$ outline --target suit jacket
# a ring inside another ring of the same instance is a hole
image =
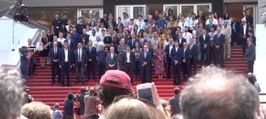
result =
[[[220,36],[219,38],[217,33],[214,37],[214,43],[215,47],[217,45],[221,48],[219,49],[223,49],[223,46],[225,42],[225,35],[221,33],[220,32]]]
[[[179,65],[182,61],[183,57],[183,49],[179,47],[177,51],[176,52],[176,48],[174,47],[171,52],[172,63],[174,64],[174,63],[177,59],[178,63]]]
[[[61,60],[60,59],[62,51],[61,48],[57,48],[57,51],[55,55],[54,48],[51,48],[49,52],[49,57],[51,62],[53,62],[53,60]],[[59,62],[60,61],[58,61],[58,62]]]
[[[255,45],[254,44],[250,44],[247,48],[246,50],[245,57],[247,61],[254,61],[256,58]]]
[[[207,33],[205,36],[205,40],[203,36],[204,35],[201,35],[199,36],[200,46],[203,51],[204,48],[205,43],[207,45],[206,50],[209,49],[210,43],[210,37]]]
[[[106,58],[107,67],[110,68],[109,65],[109,64],[114,65],[112,64],[116,65],[114,67],[118,66],[117,65],[118,60],[118,56],[115,52],[113,55],[113,58],[111,58],[111,53],[109,53]]]
[[[183,48],[181,47],[183,47],[183,43],[187,41],[186,40],[185,38],[181,38],[181,42],[180,43],[180,38],[175,39],[179,42],[179,47]]]
[[[135,48],[135,43],[138,42],[139,42],[139,40],[135,38],[135,40],[132,44],[132,40],[133,40],[131,37],[129,40],[128,38],[126,44],[130,46],[131,49]]]
[[[168,53],[171,52],[170,49],[170,45],[166,45],[165,50],[166,58],[171,58],[170,54]],[[172,48],[174,48],[174,45],[172,45]]]
[[[240,26],[240,32],[239,33],[241,39],[243,35],[244,37],[244,25],[242,23]],[[249,35],[248,34],[248,30],[249,26],[250,25],[246,24],[246,30],[245,28],[246,34],[245,36]]]
[[[191,45],[189,46],[190,50],[190,56],[192,60],[198,60],[198,45],[196,44],[195,43],[192,47]]]
[[[180,97],[177,95],[174,96],[169,99],[169,104],[170,102],[172,114],[175,114],[180,113],[180,106],[179,108]]]
[[[184,50],[186,49],[183,49],[183,53],[184,51],[183,55],[183,59],[187,60],[186,61],[186,63],[190,63],[190,61],[191,51],[189,47],[188,46],[185,52]]]
[[[87,61],[87,57],[86,50],[85,51],[82,47],[82,55],[81,62],[83,66],[85,66],[87,62],[85,61]],[[73,56],[74,54],[73,63],[73,64],[77,65],[78,63],[78,49],[75,50]]]
[[[135,55],[131,50],[130,52],[130,63],[134,64],[135,62]],[[125,65],[127,62],[127,52],[124,52],[123,55],[123,61]]]
[[[235,21],[231,23],[232,33],[234,33],[238,34],[240,31],[240,23],[236,21]]]
[[[69,48],[72,52],[73,51],[75,47],[75,43],[74,40],[70,39],[70,43]],[[67,38],[64,42],[68,42]]]
[[[141,53],[140,59],[141,63],[141,67],[145,61],[147,64],[145,66],[150,68],[152,59],[151,53],[149,52],[146,53],[146,59],[144,55],[145,54],[144,51],[142,52]]]
[[[60,58],[60,63],[59,61],[60,65],[64,65],[65,63],[65,51],[66,50],[62,49],[62,54],[61,52],[62,56]],[[68,64],[71,65],[72,63],[72,56],[73,56],[71,51],[68,49]]]
[[[97,51],[95,47],[92,47],[90,51],[89,47],[86,48],[87,58],[88,62],[90,58],[93,62],[94,60],[95,62],[96,58]]]

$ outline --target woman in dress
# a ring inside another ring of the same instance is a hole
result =
[[[41,55],[40,60],[41,64],[41,68],[45,67],[45,61],[48,62],[49,62],[48,59],[49,61],[48,54],[49,52],[48,47],[49,45],[48,38],[45,31],[42,31],[41,33],[41,37],[39,38],[39,42],[42,47],[42,49],[44,50],[40,51],[40,57]]]
[[[164,65],[164,54],[165,56],[164,50],[164,46],[163,42],[159,42],[156,49],[155,50],[155,64],[154,62],[155,74],[157,74],[159,77],[159,79],[162,79],[162,75],[164,74],[164,68],[165,70]]]

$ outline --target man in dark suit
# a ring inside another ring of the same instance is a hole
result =
[[[134,49],[135,47],[135,43],[140,41],[137,39],[136,38],[135,33],[132,33],[131,36],[131,38],[127,39],[127,40],[126,44],[130,46],[131,49]]]
[[[184,51],[183,56],[182,64],[183,68],[183,73],[184,81],[188,81],[186,80],[191,76],[190,65],[190,60],[191,52],[189,47],[188,46],[187,42],[184,42],[183,45],[183,53]]]
[[[212,28],[216,29],[217,26],[213,23],[213,18],[210,18],[209,20],[209,24],[206,25],[207,32],[210,32],[211,27]]]
[[[233,17],[233,20],[231,24],[232,32],[231,37],[232,41],[232,45],[234,42],[238,45],[240,45],[239,36],[240,27],[240,23],[237,21],[235,17]]]
[[[240,34],[239,32],[240,38],[240,42],[242,46],[243,54],[244,57],[245,53],[247,45],[247,40],[246,40],[248,35],[248,31],[249,25],[247,24],[245,19],[242,19],[242,24],[240,26]]]
[[[203,62],[203,66],[210,65],[210,52],[209,54],[210,50],[210,37],[207,33],[206,29],[203,29],[202,33],[203,34],[199,36],[199,40],[201,49],[201,59]]]
[[[252,42],[252,38],[250,37],[247,38],[247,43],[248,45],[245,53],[245,57],[247,61],[248,65],[247,69],[249,70],[247,71],[253,73],[253,70],[254,62],[256,58],[255,46]]]
[[[114,47],[110,47],[110,53],[107,55],[106,60],[107,65],[107,69],[109,70],[113,69],[111,70],[115,70],[119,67],[117,67],[118,60],[118,56],[114,51]]]
[[[89,38],[90,36],[85,33],[87,32],[85,28],[82,30],[82,35],[81,33],[80,38],[85,38],[86,42],[90,41],[89,40]]]
[[[62,72],[61,84],[63,88],[64,84],[65,86],[64,79],[66,75],[67,81],[67,85],[69,88],[70,84],[70,68],[72,67],[71,63],[73,62],[71,60],[72,54],[69,48],[68,43],[69,42],[65,42],[64,45],[64,49],[62,51],[62,56],[60,58],[59,66]]]
[[[180,42],[176,41],[175,40],[174,45],[176,47],[172,48],[171,54],[172,58],[172,65],[173,69],[174,79],[173,78],[174,85],[181,85],[180,73],[180,69],[183,57],[183,50],[180,46],[179,48],[179,43]]]
[[[223,60],[224,56],[224,47],[225,39],[225,35],[221,33],[221,28],[219,25],[217,28],[217,33],[214,37],[214,42],[215,50],[214,55],[215,53],[215,64],[223,68],[224,66],[224,58]]]
[[[88,47],[86,48],[87,56],[87,80],[90,80],[91,72],[92,74],[92,79],[95,80],[96,78],[95,79],[96,73],[96,52],[97,54],[96,49],[97,48],[93,47],[93,42],[90,40],[88,43]]]
[[[187,41],[186,40],[184,37],[183,39],[182,32],[178,32],[178,38],[174,40],[177,41],[178,41],[180,49],[181,48],[183,47],[183,43]]]
[[[84,81],[84,68],[86,67],[87,63],[87,59],[86,59],[87,57],[86,50],[82,48],[82,44],[80,43],[77,44],[77,48],[74,52],[74,57],[73,66],[75,67],[76,71],[76,83],[82,82],[80,83],[85,84]]]
[[[165,51],[166,56],[167,68],[167,78],[170,79],[170,76],[172,67],[171,52],[171,51],[174,47],[173,43],[173,39],[171,37],[171,40],[170,38],[168,42],[170,43],[167,45],[166,44]]]
[[[198,74],[197,73],[197,69],[198,55],[198,46],[195,42],[195,38],[192,38],[190,41],[190,46],[189,44],[190,52],[190,56],[191,62],[190,63],[192,67],[193,65],[194,75]],[[191,72],[191,67],[190,70]]]
[[[74,40],[71,39],[71,33],[68,33],[67,36],[66,40],[63,42],[67,42],[68,43],[68,47],[72,53],[73,49],[74,51],[75,45]]]
[[[106,60],[107,54],[108,52],[104,50],[104,45],[102,45],[104,44],[100,45],[100,50],[97,52],[96,57],[97,55],[98,65],[98,71],[99,69],[98,74],[98,76],[99,80],[104,73],[106,64]]]
[[[123,68],[126,73],[130,76],[131,81],[132,85],[134,81],[133,77],[133,74],[135,62],[135,56],[133,52],[131,50],[129,45],[127,45],[126,50],[126,52],[124,52],[123,57],[123,64],[124,68]]]
[[[150,52],[148,50],[148,45],[144,45],[143,48],[144,49],[142,53],[141,54],[141,62],[142,78],[142,83],[149,82],[151,82],[151,72],[150,74],[151,70],[151,62],[152,60]]]
[[[51,64],[52,76],[52,84],[56,83],[55,82],[55,77],[57,73],[58,77],[58,83],[60,82],[61,76],[61,72],[59,66],[59,60],[61,57],[62,50],[59,48],[58,49],[58,44],[57,42],[53,42],[53,48],[50,49],[49,56]]]
[[[174,91],[174,93],[175,95],[169,99],[169,102],[171,106],[171,113],[172,111],[171,116],[178,114],[179,112],[180,114],[180,109],[179,105],[180,99],[179,92],[180,94],[180,89],[179,88],[175,88]]]

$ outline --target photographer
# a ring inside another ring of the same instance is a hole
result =
[[[35,49],[36,47],[32,44],[32,40],[30,37],[28,40],[28,50],[31,55],[30,62],[29,71],[29,75],[35,74],[34,73],[36,66],[37,63],[35,55]]]
[[[20,54],[20,59],[21,63],[20,67],[22,76],[22,78],[26,80],[29,74],[29,68],[31,56],[31,53],[29,53],[27,48],[26,46],[22,46],[19,50]]]
[[[66,119],[74,119],[74,116],[73,111],[74,111],[73,107],[79,105],[74,101],[76,97],[75,96],[74,94],[70,93],[69,93],[66,98],[65,103],[64,101],[63,118]]]

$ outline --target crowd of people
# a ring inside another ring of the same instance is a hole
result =
[[[70,80],[69,73],[75,69],[76,75],[76,83],[83,83],[92,79],[97,80],[103,75],[106,70],[117,69],[127,72],[130,76],[132,85],[135,79],[140,79],[143,83],[152,81],[152,72],[158,75],[158,79],[162,79],[165,74],[169,80],[173,74],[173,85],[180,85],[181,81],[180,72],[183,71],[183,77],[184,81],[197,73],[197,64],[201,62],[203,66],[214,64],[220,67],[224,67],[224,59],[230,60],[231,56],[231,45],[242,45],[243,49],[243,58],[248,59],[248,72],[253,73],[253,66],[255,58],[255,43],[256,39],[253,33],[253,27],[252,18],[247,11],[243,11],[243,17],[240,24],[234,17],[230,17],[226,12],[223,17],[219,17],[216,13],[209,13],[206,17],[200,10],[198,15],[192,13],[188,16],[181,15],[175,16],[170,8],[167,15],[157,11],[154,16],[147,14],[145,19],[140,14],[137,19],[130,19],[125,11],[122,17],[118,17],[117,22],[114,18],[113,14],[104,14],[103,18],[92,17],[86,18],[79,17],[77,25],[72,25],[65,15],[62,19],[57,13],[52,23],[52,28],[42,32],[39,40],[41,59],[41,67],[45,67],[46,62],[52,66],[52,85],[56,82],[55,78],[58,74],[58,82],[63,86],[70,86]],[[63,79],[67,79],[66,83]],[[96,76],[96,71],[99,74]]]

